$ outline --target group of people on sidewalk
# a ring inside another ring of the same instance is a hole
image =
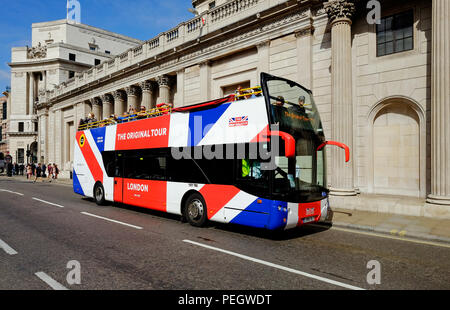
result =
[[[47,179],[51,182],[58,179],[59,171],[58,165],[49,163],[47,167],[45,164],[40,163],[36,166],[35,164],[28,164],[26,168],[27,172],[27,179],[31,181],[32,179],[34,183],[39,179],[43,182]],[[34,181],[33,179],[34,176]]]

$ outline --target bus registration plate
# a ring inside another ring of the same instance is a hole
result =
[[[304,224],[312,222],[314,222],[315,218],[316,217],[306,217],[308,218],[304,218],[303,221]]]

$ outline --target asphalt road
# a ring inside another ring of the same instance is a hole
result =
[[[403,241],[334,229],[322,229],[315,227],[298,229],[279,236],[274,236],[269,232],[227,225],[211,224],[205,228],[195,228],[173,216],[127,206],[98,206],[93,202],[73,194],[71,187],[51,184],[35,184],[0,178],[0,290],[50,290],[56,287],[46,283],[53,280],[62,287],[72,290],[149,290],[153,289],[212,290],[349,290],[361,288],[370,290],[393,289],[450,289],[450,247]],[[367,281],[367,262],[377,260],[381,267],[381,284],[370,285]],[[71,270],[66,267],[69,261],[79,261],[81,284],[69,284],[66,277]],[[47,282],[36,274],[40,272],[47,276]]]

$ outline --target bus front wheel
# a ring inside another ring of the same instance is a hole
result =
[[[94,188],[94,199],[97,205],[101,206],[105,204],[105,192],[103,187],[101,183],[97,183]]]
[[[186,201],[184,212],[184,216],[189,223],[193,226],[198,227],[203,227],[207,220],[207,209],[206,204],[203,198],[200,194],[196,193],[190,196]]]

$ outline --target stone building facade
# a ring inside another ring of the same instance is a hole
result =
[[[44,161],[38,154],[39,144],[43,144],[38,135],[38,120],[36,106],[40,96],[52,90],[76,75],[104,61],[109,60],[131,47],[138,46],[144,42],[87,25],[73,23],[67,20],[58,20],[56,21],[32,24],[32,47],[21,47],[13,48],[9,65],[11,69],[11,106],[8,114],[9,124],[9,129],[7,133],[7,139],[13,160],[19,163]],[[31,157],[26,157],[27,151],[31,151]]]
[[[352,151],[351,161],[345,165],[342,152],[329,148],[328,178],[334,205],[350,208],[361,208],[373,211],[449,217],[450,196],[449,107],[450,98],[449,39],[450,2],[446,0],[381,0],[381,24],[368,23],[367,1],[339,0],[245,0],[211,1],[193,0],[198,16],[118,56],[86,71],[40,97],[38,106],[40,154],[47,161],[59,163],[67,172],[73,159],[74,124],[92,110],[97,116],[108,117],[111,113],[120,114],[130,105],[152,107],[161,102],[173,102],[176,107],[188,105],[224,96],[235,90],[238,85],[259,85],[259,72],[266,72],[294,80],[312,90],[322,117],[326,138],[348,144]],[[370,194],[383,194],[386,198],[370,200]]]

